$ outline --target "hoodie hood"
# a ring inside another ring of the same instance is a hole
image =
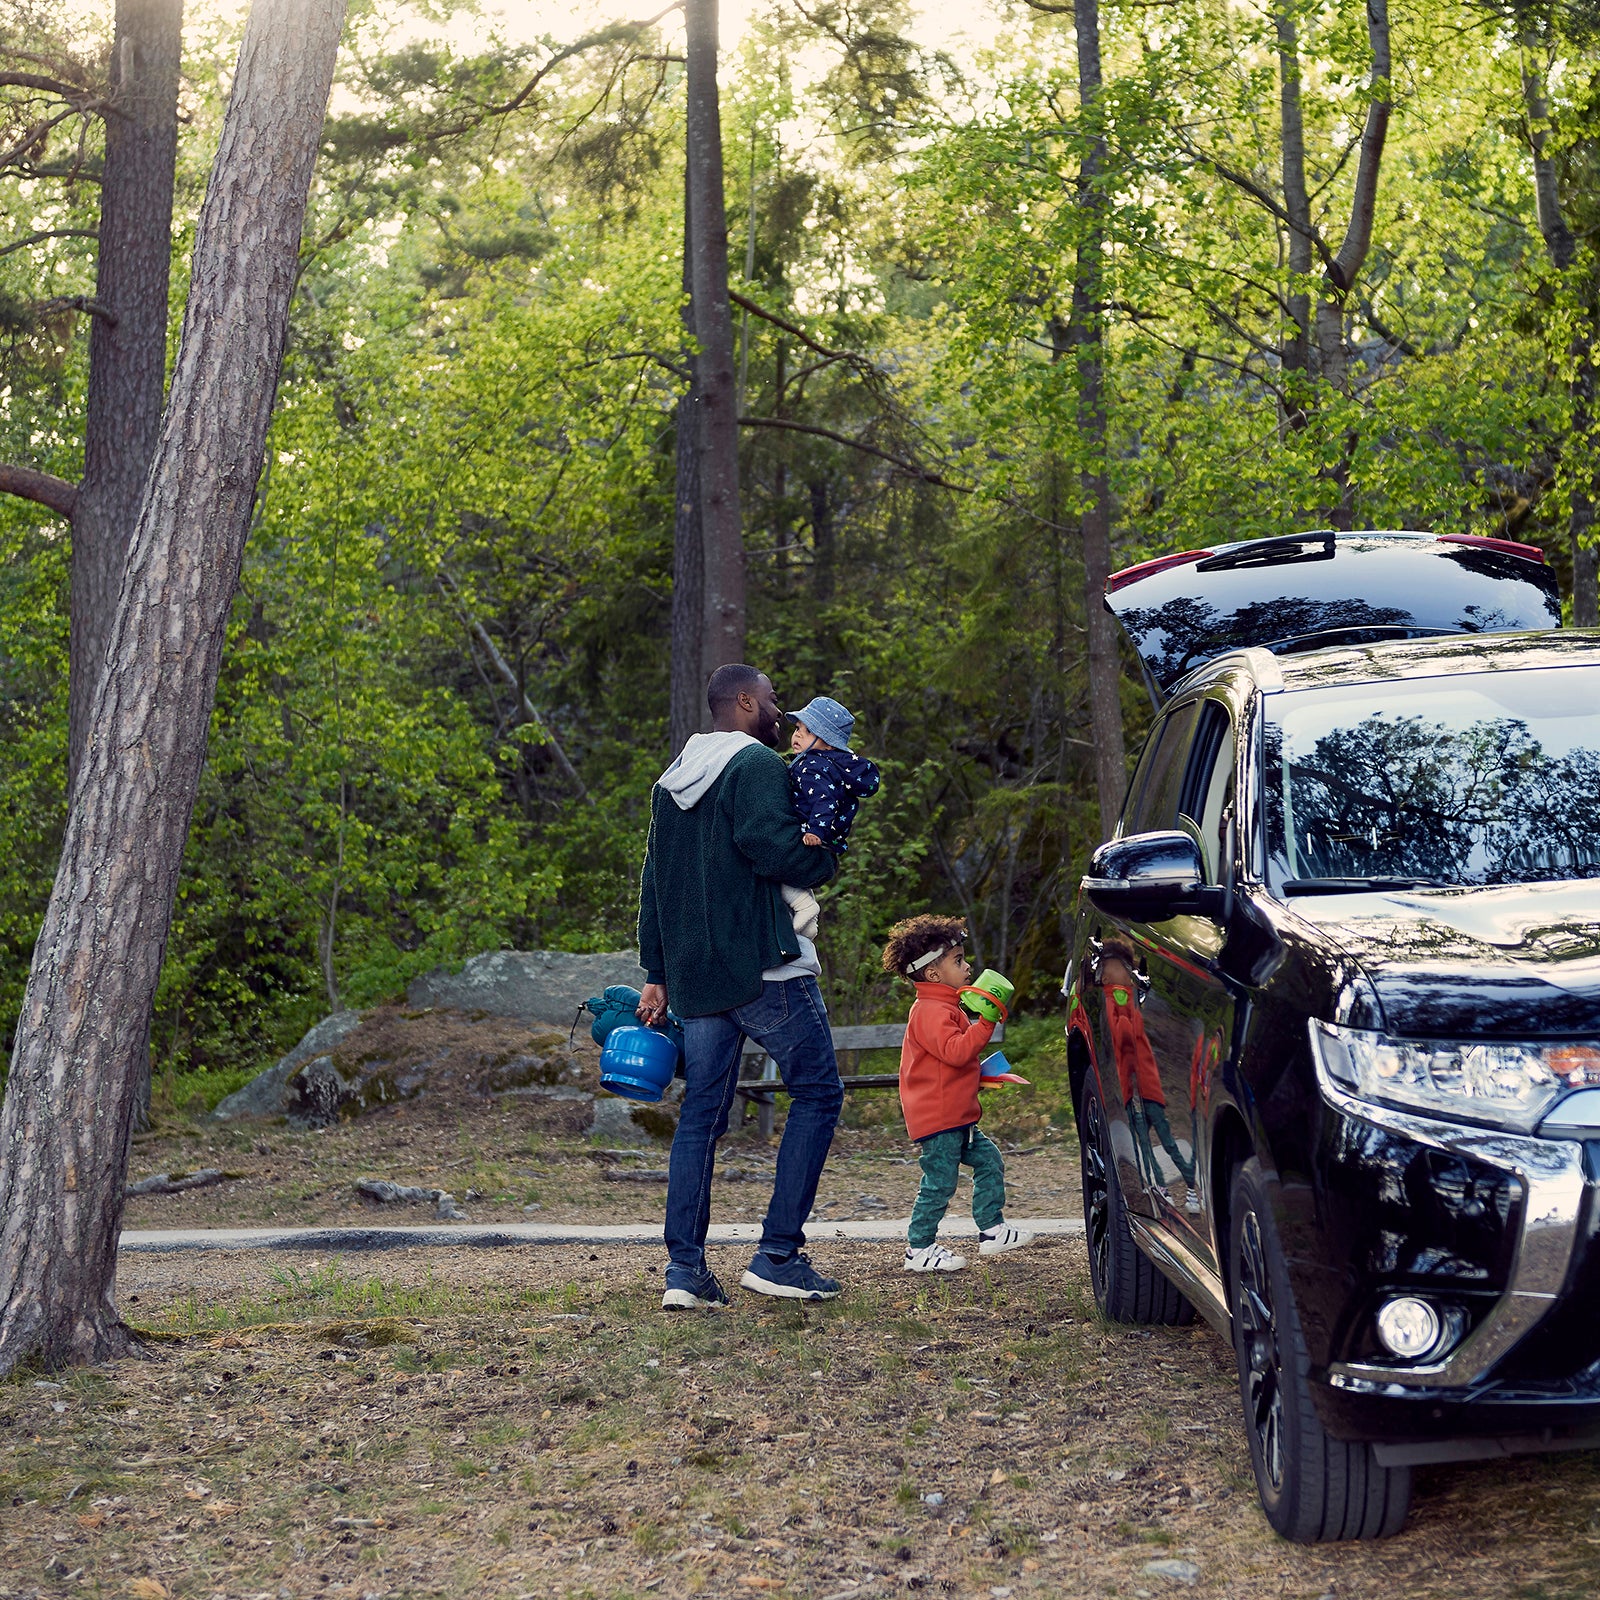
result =
[[[877,791],[880,780],[879,769],[870,760],[845,750],[831,749],[806,751],[805,756],[822,759],[828,762],[831,776],[850,794],[859,798],[869,796]]]
[[[658,780],[658,785],[670,795],[681,810],[691,810],[717,781],[730,761],[746,747],[759,746],[759,742],[748,733],[728,731],[692,735],[681,752]]]

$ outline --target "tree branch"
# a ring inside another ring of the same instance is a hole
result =
[[[116,314],[94,297],[85,295],[55,297],[39,303],[36,309],[41,315],[48,315],[65,310],[72,310],[102,318],[109,326],[116,327],[118,320]]]
[[[740,426],[768,428],[802,433],[827,439],[884,460],[903,472],[922,481],[957,492],[969,494],[977,492],[972,486],[956,483],[934,472],[864,442],[819,426],[779,418],[745,416],[738,419]]]
[[[48,75],[25,72],[0,72],[0,88],[11,87],[31,89],[44,93],[53,94],[66,99],[74,99],[85,96],[95,97],[96,91],[87,84],[74,84]]]
[[[468,610],[458,585],[446,568],[440,567],[438,575],[439,586],[453,601],[463,621],[482,647],[495,669],[519,698],[525,716],[542,734],[557,764],[582,800],[592,805],[592,798],[547,721],[533,705],[517,676],[480,620]]]
[[[1370,88],[1372,96],[1361,140],[1361,152],[1352,200],[1350,224],[1337,255],[1326,267],[1329,280],[1341,294],[1352,286],[1363,265],[1370,248],[1374,222],[1379,174],[1392,105],[1390,27],[1386,0],[1367,0],[1368,31],[1373,55]]]
[[[28,151],[43,149],[48,135],[53,129],[73,116],[81,114],[87,108],[69,104],[67,108],[32,125],[10,148],[0,152],[0,168],[11,165],[27,155]]]
[[[1186,135],[1179,133],[1179,141],[1192,157],[1212,169],[1216,174],[1248,195],[1288,228],[1306,237],[1330,273],[1335,270],[1335,258],[1315,225],[1304,225],[1296,221],[1280,203],[1258,183],[1192,142]]]
[[[878,377],[880,371],[868,358],[855,352],[834,350],[822,344],[795,325],[730,288],[729,295],[730,301],[794,337],[818,355],[837,361],[843,361]]]
[[[488,120],[508,115],[520,109],[525,104],[542,81],[561,64],[591,49],[638,35],[653,27],[671,13],[682,9],[683,0],[675,0],[654,16],[637,22],[616,23],[585,36],[558,50],[538,68],[520,91],[508,101],[496,106],[480,107],[468,118],[455,125],[430,132],[428,138],[452,137],[469,131]]]
[[[65,228],[37,232],[0,248],[0,258],[44,241],[59,238],[79,238],[98,239],[98,232],[94,230],[75,228]]]
[[[50,474],[24,467],[0,464],[0,492],[7,493],[40,505],[69,520],[73,514],[78,496],[77,486]]]

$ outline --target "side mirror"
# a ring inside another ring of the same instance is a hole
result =
[[[1157,923],[1182,914],[1220,918],[1226,914],[1228,895],[1224,888],[1206,884],[1199,845],[1186,833],[1174,830],[1133,835],[1106,843],[1096,851],[1082,886],[1090,901],[1106,914],[1137,922]]]

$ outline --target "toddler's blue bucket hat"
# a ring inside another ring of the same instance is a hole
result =
[[[855,718],[849,710],[836,700],[825,696],[816,696],[801,709],[787,714],[792,720],[803,725],[828,745],[841,750],[849,750]]]

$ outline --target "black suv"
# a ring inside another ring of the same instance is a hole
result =
[[[1258,1491],[1273,1527],[1301,1542],[1379,1536],[1403,1525],[1413,1465],[1600,1444],[1600,634],[1560,632],[1556,582],[1535,548],[1489,539],[1364,532],[1264,540],[1163,558],[1113,576],[1106,596],[1140,657],[1160,711],[1136,768],[1116,838],[1098,849],[1082,889],[1064,994],[1094,1292],[1106,1315],[1127,1322],[1181,1323],[1198,1312],[1233,1342]]]

